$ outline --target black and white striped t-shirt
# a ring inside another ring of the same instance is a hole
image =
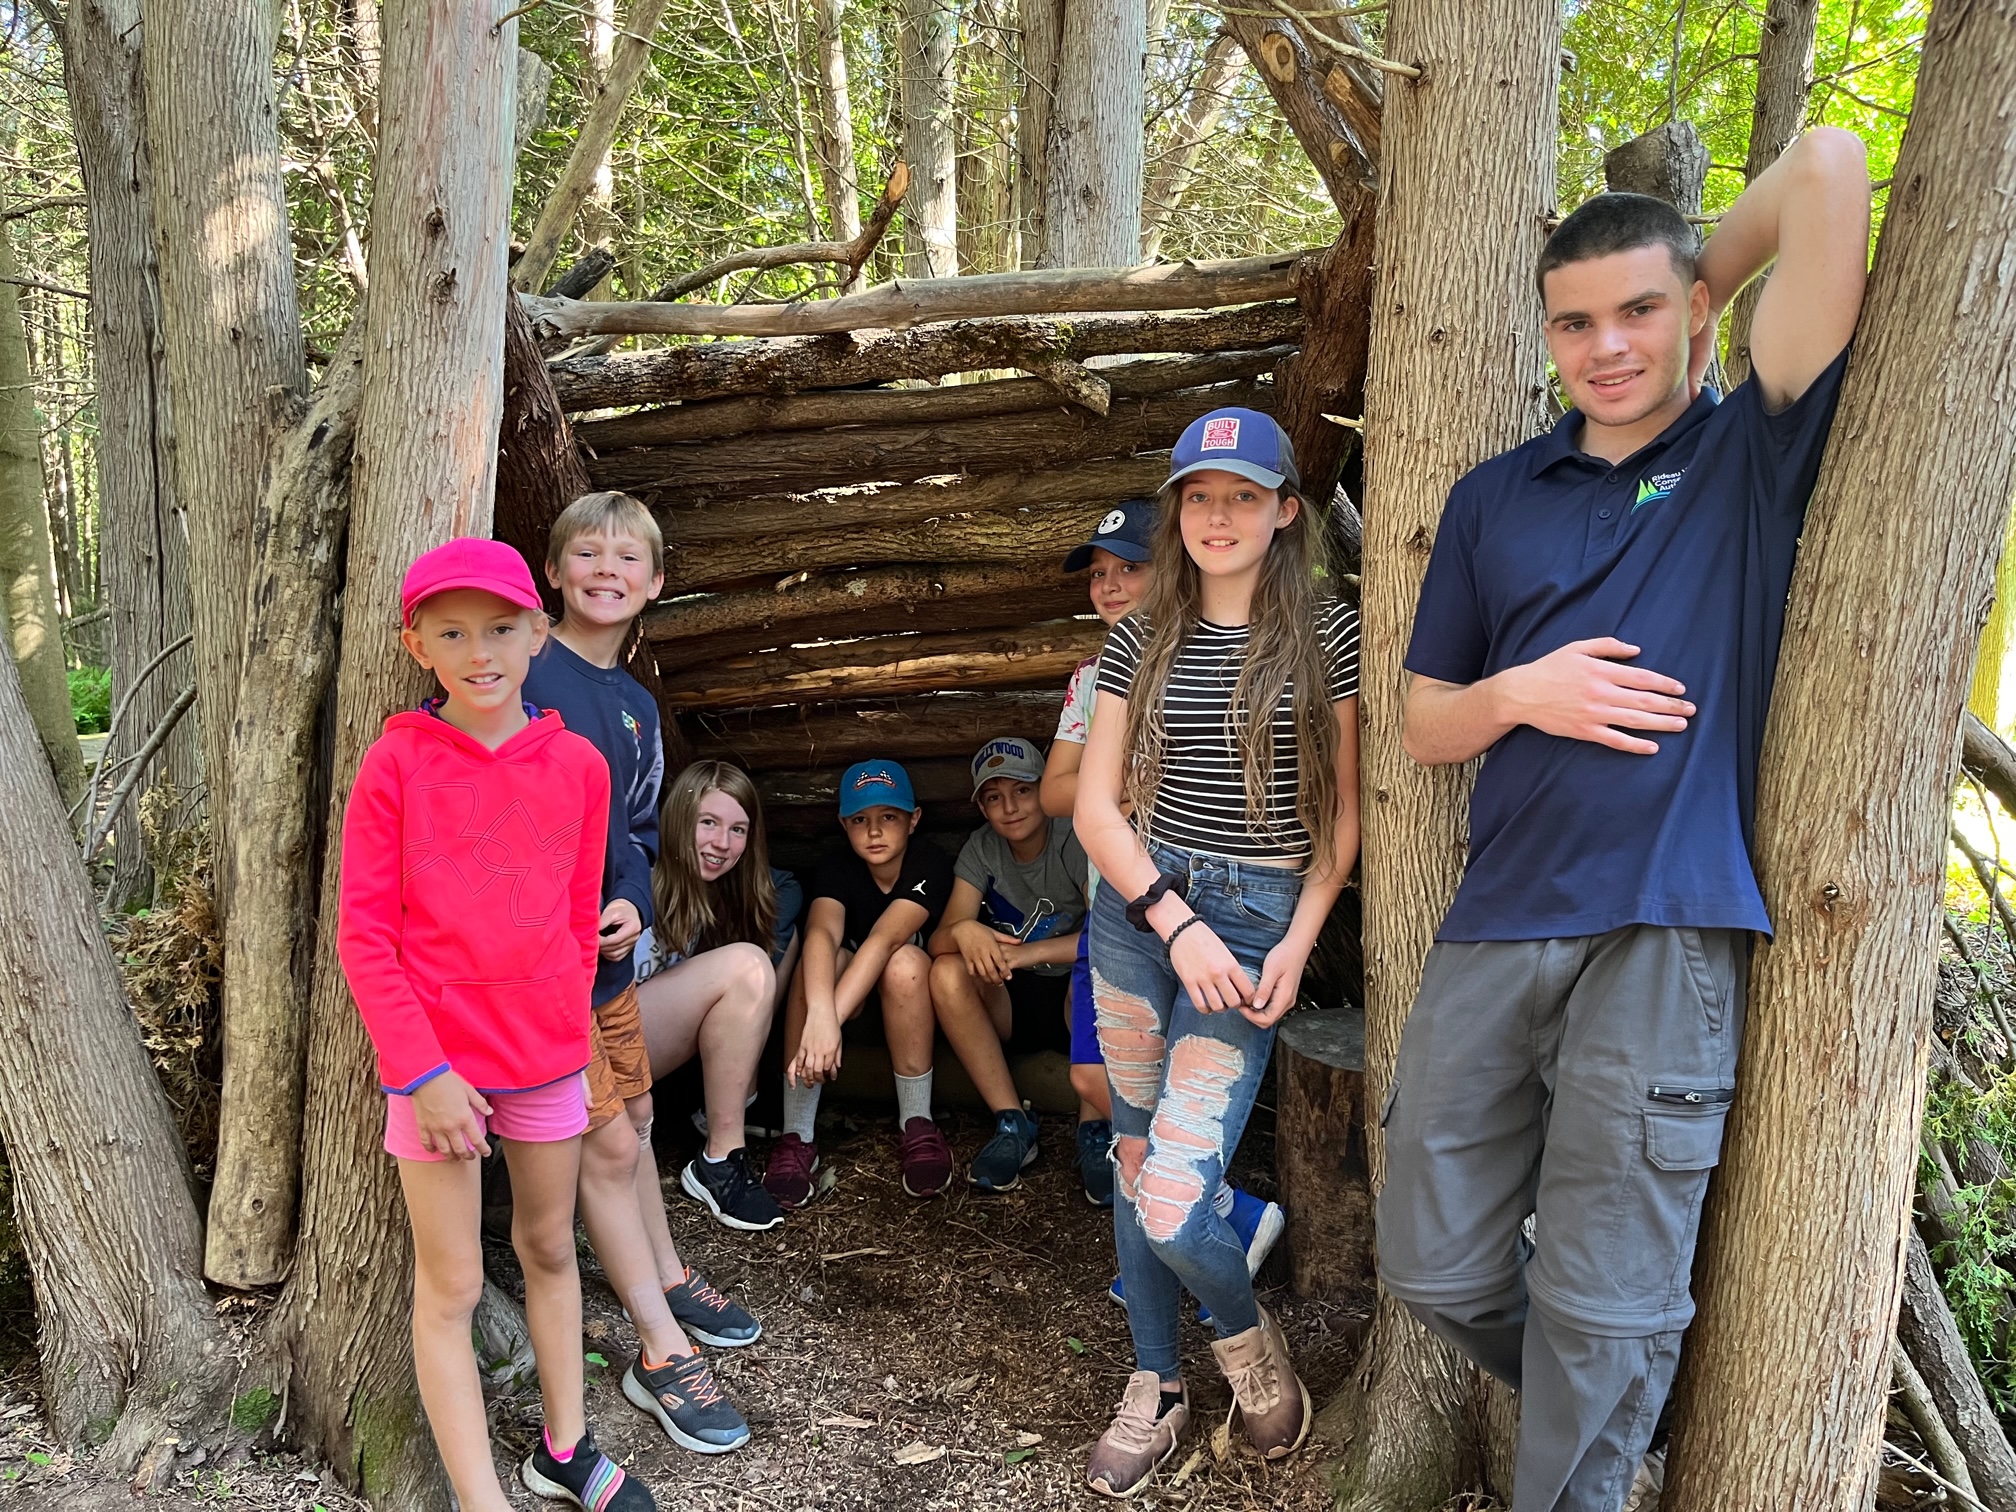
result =
[[[1271,834],[1248,823],[1243,767],[1228,735],[1227,713],[1247,648],[1250,627],[1224,627],[1202,620],[1179,651],[1164,690],[1167,749],[1151,816],[1150,838],[1176,847],[1239,859],[1304,861],[1311,852],[1311,840],[1295,812],[1300,767],[1292,711],[1292,685],[1284,690],[1273,719],[1274,759],[1266,804]],[[1359,617],[1349,605],[1333,600],[1318,609],[1330,701],[1356,696],[1359,676]],[[1140,616],[1131,615],[1112,627],[1099,663],[1098,689],[1119,698],[1130,698],[1146,631]]]

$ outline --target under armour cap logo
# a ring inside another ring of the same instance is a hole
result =
[[[1096,533],[1102,535],[1111,533],[1121,528],[1125,523],[1125,515],[1123,510],[1117,509],[1111,511],[1103,517],[1096,527]]]
[[[1200,446],[1201,450],[1237,449],[1241,419],[1235,417],[1221,417],[1206,421]]]

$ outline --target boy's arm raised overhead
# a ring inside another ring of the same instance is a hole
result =
[[[337,948],[347,982],[378,1054],[381,1081],[386,1091],[405,1095],[450,1070],[449,1062],[402,964],[403,802],[395,764],[381,745],[366,752],[345,808],[342,831]]]
[[[1781,410],[1799,398],[1847,345],[1859,317],[1867,272],[1870,222],[1870,192],[1864,143],[1852,131],[1817,126],[1795,141],[1728,209],[1701,251],[1695,271],[1708,290],[1712,313],[1690,354],[1690,378],[1697,386],[1712,354],[1717,317],[1744,284],[1776,259],[1772,274],[1759,297],[1750,335],[1751,364],[1769,411]]]

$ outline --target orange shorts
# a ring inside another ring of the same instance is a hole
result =
[[[591,1024],[591,1059],[587,1068],[588,1131],[592,1132],[623,1114],[625,1101],[648,1093],[653,1085],[647,1048],[639,1017],[637,989],[634,984],[615,997],[593,1009]]]

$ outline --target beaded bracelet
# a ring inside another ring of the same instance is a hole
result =
[[[1178,925],[1165,940],[1165,948],[1173,948],[1176,939],[1187,929],[1193,925],[1203,922],[1200,914],[1194,914]]]

